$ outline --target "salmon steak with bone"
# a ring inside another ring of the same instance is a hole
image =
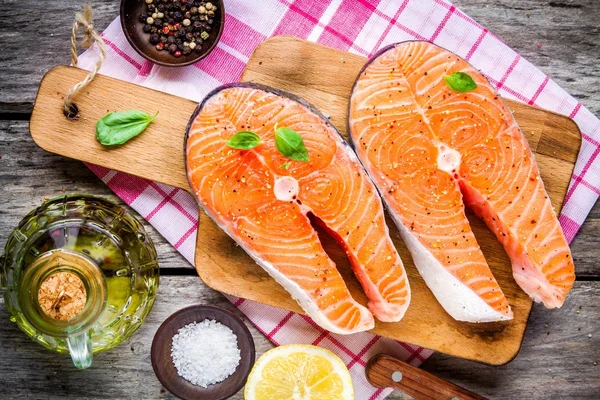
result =
[[[549,308],[556,308],[562,305],[574,282],[574,266],[570,250],[543,184],[535,159],[524,136],[508,108],[483,75],[457,55],[428,42],[412,41],[388,46],[375,55],[360,72],[351,94],[348,117],[349,134],[357,154],[379,191],[422,277],[441,305],[454,318],[461,321],[482,322],[509,320],[513,315],[507,300],[490,269],[465,215],[465,205],[482,218],[504,247],[511,261],[514,279],[531,298]],[[464,90],[465,81],[471,87]],[[459,82],[451,81],[458,76]]]
[[[382,321],[399,321],[404,315],[410,301],[410,288],[403,264],[391,240],[384,218],[384,209],[376,189],[350,147],[326,118],[306,102],[287,93],[260,85],[239,83],[223,86],[210,93],[199,106],[189,125],[186,141],[186,159],[188,180],[201,208],[273,278],[288,291],[310,317],[323,328],[335,333],[346,334],[373,329],[375,316]],[[312,222],[323,226],[345,250],[354,272],[368,299],[368,309],[353,298],[335,265],[323,248]],[[278,148],[276,133],[282,126],[300,136],[307,151],[307,159],[294,160],[284,156]],[[227,143],[239,133],[255,141],[253,148],[243,149],[233,148]]]

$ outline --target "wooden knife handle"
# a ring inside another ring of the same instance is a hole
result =
[[[469,391],[445,380],[439,378],[427,372],[412,366],[391,356],[381,354],[375,356],[370,359],[366,367],[366,376],[368,381],[375,387],[389,387],[400,390],[413,397],[418,400],[450,400],[454,399],[461,400],[485,400],[485,398]]]

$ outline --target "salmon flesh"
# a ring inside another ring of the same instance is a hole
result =
[[[447,50],[426,42],[414,41],[387,46],[372,58],[359,74],[352,92],[349,107],[349,131],[356,153],[375,183],[407,246],[421,275],[439,302],[452,317],[462,321],[481,322],[511,319],[513,315],[506,298],[489,268],[465,215],[465,205],[481,217],[503,245],[511,260],[515,280],[530,297],[550,308],[561,307],[574,281],[574,265],[569,248],[545,189],[534,157],[525,138],[508,108],[485,78],[467,62]],[[458,71],[469,74],[478,86],[465,93],[452,91],[443,78]]]
[[[186,142],[186,164],[190,185],[202,209],[272,277],[287,290],[309,316],[323,328],[335,333],[346,334],[372,329],[374,325],[373,313],[381,321],[399,321],[403,316],[410,301],[410,289],[402,262],[391,240],[384,219],[383,206],[374,186],[351,149],[326,118],[306,102],[287,93],[260,85],[239,83],[223,86],[210,93],[199,106],[189,124]],[[324,250],[309,217],[324,225],[346,251],[356,276],[368,298],[368,309],[354,300],[334,263]],[[290,128],[300,134],[308,151],[309,162],[289,160],[278,151],[275,141],[275,126]],[[260,136],[260,145],[248,150],[239,150],[227,146],[225,142],[239,131],[250,131]]]

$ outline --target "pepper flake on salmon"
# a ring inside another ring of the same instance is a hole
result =
[[[331,124],[309,104],[288,94],[264,86],[251,84],[233,84],[220,87],[206,97],[190,121],[186,143],[186,159],[189,182],[200,205],[209,216],[227,233],[262,267],[293,296],[308,315],[322,327],[332,332],[346,334],[372,329],[374,325],[373,313],[381,321],[399,321],[403,316],[410,301],[410,289],[403,265],[393,245],[385,222],[382,203],[373,184],[364,171],[354,153]],[[325,226],[345,249],[355,273],[369,300],[368,309],[354,300],[335,265],[325,252],[309,219],[310,214]],[[301,135],[309,156],[309,161],[295,161],[282,155],[276,147],[275,124],[291,129]],[[260,137],[260,143],[249,150],[232,149],[225,143],[239,131],[252,132]]]
[[[535,160],[526,140],[509,110],[486,79],[465,61],[452,53],[430,43],[415,41],[388,46],[375,55],[359,74],[351,95],[349,110],[349,132],[357,154],[378,188],[423,278],[444,309],[457,320],[480,322],[512,319],[512,313],[506,299],[489,268],[464,213],[465,204],[484,220],[504,246],[511,260],[515,279],[524,291],[536,301],[542,301],[548,308],[561,307],[574,281],[574,267],[569,248],[543,185]]]

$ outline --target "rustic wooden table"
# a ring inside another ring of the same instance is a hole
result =
[[[82,2],[59,0],[45,2],[26,0],[3,0],[0,30],[0,197],[0,245],[4,246],[8,234],[24,214],[42,202],[45,197],[58,195],[65,191],[101,195],[121,203],[117,197],[81,163],[44,152],[35,146],[28,133],[28,120],[39,81],[46,71],[56,65],[69,63],[68,44],[72,20]],[[600,334],[597,330],[600,318],[600,269],[596,260],[600,253],[600,205],[596,205],[572,246],[577,272],[577,281],[563,309],[550,311],[536,305],[533,310],[521,351],[514,361],[502,367],[491,367],[439,354],[433,355],[422,368],[490,398],[528,399],[539,398],[600,398]],[[207,287],[197,278],[194,270],[149,224],[145,223],[158,249],[162,275],[156,304],[147,321],[131,340],[114,350],[96,356],[92,369],[77,372],[68,358],[48,352],[32,342],[11,323],[3,306],[0,310],[0,398],[133,398],[137,399],[170,398],[153,374],[149,356],[151,340],[160,323],[170,314],[186,305],[201,303],[217,304],[240,314],[223,296]],[[526,58],[538,66],[578,99],[594,113],[600,116],[600,65],[597,60],[600,49],[600,0],[541,1],[537,0],[513,1],[457,0],[456,5],[501,37]],[[90,1],[95,11],[95,27],[101,30],[118,15],[118,0]],[[273,347],[255,328],[251,327],[258,355]],[[395,392],[390,398],[403,399],[408,396]]]

